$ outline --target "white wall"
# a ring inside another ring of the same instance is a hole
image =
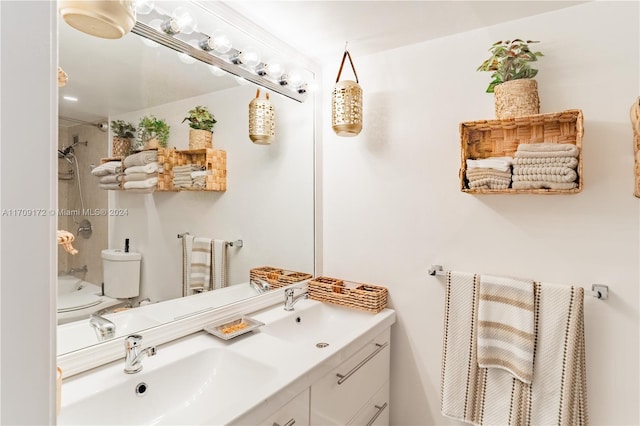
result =
[[[57,188],[55,154],[57,142],[57,101],[56,50],[51,48],[57,41],[55,2],[42,1],[35,2],[2,1],[0,5],[0,62],[2,66],[0,76],[0,140],[0,209],[6,212],[0,218],[1,247],[0,361],[0,424],[21,424],[42,425],[55,423],[55,319],[56,217],[47,213],[56,207]],[[9,213],[12,209],[24,209],[20,215]],[[25,212],[32,212],[38,216],[25,216]]]
[[[276,94],[270,94],[276,113],[276,137],[272,145],[255,145],[248,138],[248,104],[257,95],[255,86],[247,85],[163,105],[148,110],[129,113],[115,118],[128,120],[136,125],[143,115],[152,114],[165,119],[172,128],[168,147],[188,148],[188,123],[181,123],[188,110],[198,105],[206,105],[216,117],[213,147],[227,151],[227,192],[193,192],[141,194],[115,191],[113,206],[128,209],[128,216],[111,218],[110,245],[114,248],[122,247],[125,238],[130,238],[131,250],[142,252],[141,297],[150,297],[153,302],[181,296],[182,288],[181,240],[175,237],[179,233],[188,232],[194,235],[228,240],[243,239],[243,248],[228,248],[229,284],[248,282],[250,268],[267,265],[313,273],[314,267],[313,165],[314,107],[313,96],[302,104]]]
[[[398,322],[393,328],[391,422],[395,425],[435,425],[452,423],[440,415],[440,378],[444,280],[426,275],[430,264],[442,264],[447,269],[528,277],[538,280],[579,285],[590,291],[592,282],[610,285],[611,296],[607,302],[588,297],[585,303],[589,412],[592,424],[638,424],[639,376],[638,366],[639,200],[633,197],[633,153],[629,109],[639,92],[639,7],[637,2],[596,2],[364,57],[351,50],[364,92],[364,131],[354,139],[337,138],[326,122],[323,135],[323,178],[324,275],[388,286],[391,306],[397,310]],[[572,195],[470,195],[459,192],[458,170],[460,165],[459,122],[493,117],[493,96],[483,93],[490,80],[489,73],[475,72],[493,42],[510,37],[537,39],[545,56],[538,62],[541,113],[580,108],[585,116],[583,193]],[[337,71],[338,63],[324,69],[324,117],[330,117],[330,77]]]

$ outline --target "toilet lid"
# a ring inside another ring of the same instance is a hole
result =
[[[72,311],[86,308],[97,305],[102,301],[99,295],[88,293],[73,292],[71,293],[65,294],[58,297],[58,307],[57,309],[58,313]]]

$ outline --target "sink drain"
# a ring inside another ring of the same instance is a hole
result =
[[[328,344],[330,343],[321,342],[319,343],[317,343],[316,346],[318,348],[324,348],[330,345]]]
[[[148,390],[148,386],[146,383],[142,382],[138,384],[137,384],[135,389],[135,393],[139,396],[144,396],[147,390]]]

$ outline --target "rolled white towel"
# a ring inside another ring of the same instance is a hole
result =
[[[157,162],[153,162],[142,166],[137,166],[127,167],[124,172],[128,175],[128,174],[137,173],[153,173],[158,171],[158,164]]]
[[[122,179],[122,175],[118,174],[110,174],[102,176],[99,179],[99,183],[102,184],[106,184],[119,183]]]
[[[122,169],[122,161],[109,161],[95,167],[91,172],[92,175],[97,176],[104,176],[110,174],[114,174],[119,173]]]
[[[156,186],[158,181],[158,177],[154,177],[143,181],[136,181],[124,182],[124,189],[143,189],[152,188]]]

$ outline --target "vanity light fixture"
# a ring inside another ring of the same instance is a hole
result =
[[[232,47],[230,39],[226,34],[219,30],[210,35],[196,29],[195,19],[188,10],[180,7],[170,14],[153,7],[148,13],[140,15],[131,32],[183,54],[212,66],[211,73],[217,73],[216,68],[236,76],[237,81],[246,84],[250,82],[276,93],[281,94],[302,103],[306,99],[307,89],[307,84],[303,82],[299,73],[294,71],[290,75],[284,74],[283,66],[276,62],[271,66],[261,60],[260,53],[255,49],[248,47],[243,50],[239,50]]]

